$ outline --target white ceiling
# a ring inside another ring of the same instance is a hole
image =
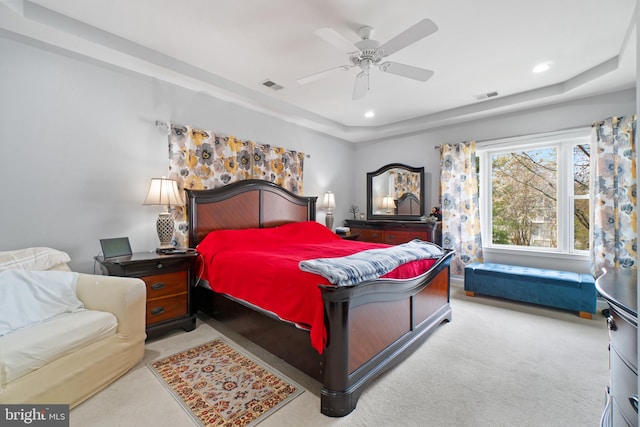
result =
[[[635,0],[540,0],[524,1],[502,0],[215,0],[0,0],[0,35],[37,40],[229,100],[350,141],[370,140],[505,112],[634,87],[636,80]],[[369,90],[364,100],[351,100],[357,67],[301,86],[295,80],[349,62],[346,54],[313,33],[321,27],[331,27],[351,42],[358,41],[357,29],[365,25],[374,27],[373,38],[383,43],[424,18],[429,18],[440,28],[435,33],[390,56],[388,60],[434,70],[434,76],[425,83],[373,70]],[[539,74],[532,73],[533,66],[544,62],[552,64],[549,71]],[[284,87],[277,92],[261,85],[267,78]],[[495,91],[499,96],[478,102],[474,95]],[[363,117],[367,109],[377,112],[373,120]]]

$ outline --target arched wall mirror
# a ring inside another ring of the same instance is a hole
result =
[[[424,167],[413,167],[398,163],[394,163],[382,167],[376,171],[367,173],[367,219],[371,220],[376,219],[418,220],[425,215],[424,174]]]

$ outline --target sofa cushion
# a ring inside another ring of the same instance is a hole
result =
[[[45,365],[77,350],[104,339],[115,334],[117,329],[117,320],[112,313],[90,310],[86,310],[76,313],[69,313],[56,318],[0,337],[0,386],[4,385]]]
[[[78,277],[78,273],[55,271],[37,271],[15,270],[0,271],[0,336],[4,335],[28,326],[47,320],[65,313],[75,312],[84,309],[84,305],[76,295],[76,288]]]
[[[0,271],[10,269],[33,270],[46,270],[69,262],[70,258],[67,253],[54,249],[46,247],[33,247],[23,249],[8,251],[4,251],[0,252]]]

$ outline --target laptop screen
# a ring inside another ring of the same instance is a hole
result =
[[[105,259],[126,256],[131,256],[132,253],[128,237],[123,237],[119,238],[101,239],[100,241],[101,245],[103,254]]]

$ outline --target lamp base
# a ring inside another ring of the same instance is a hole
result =
[[[169,212],[163,212],[159,214],[156,222],[156,226],[158,237],[160,241],[160,245],[159,249],[171,248],[174,231],[174,222],[173,218]]]
[[[334,219],[332,212],[327,212],[325,219],[326,226],[331,230],[333,229]]]

